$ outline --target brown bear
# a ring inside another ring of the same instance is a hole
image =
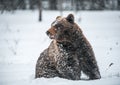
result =
[[[59,16],[55,18],[57,19],[51,24],[51,28],[45,33],[53,40],[51,43],[48,48],[43,51],[37,61],[36,67],[35,78],[45,77],[48,78],[57,77],[64,78],[72,80],[80,80],[81,72],[81,71],[86,74],[89,78],[90,79],[100,79],[101,77],[97,64],[94,53],[90,44],[84,35],[82,31],[79,27],[74,21],[74,16],[71,14],[70,13],[67,17],[63,17]]]

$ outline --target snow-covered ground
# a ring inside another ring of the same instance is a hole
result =
[[[36,11],[17,11],[14,13],[8,13],[0,14],[0,85],[52,85],[120,85],[120,12],[118,11],[91,11],[93,12],[87,11],[81,11],[76,13],[72,12],[68,12],[68,11],[63,13],[63,16],[67,16],[69,13],[73,13],[75,15],[76,21],[82,29],[85,35],[92,45],[96,56],[102,77],[100,80],[84,80],[74,81],[65,79],[57,78],[59,77],[55,78],[45,79],[47,78],[34,79],[35,70],[35,66],[37,59],[42,51],[46,48],[47,48],[51,41],[45,34],[46,30],[50,28],[51,22],[55,20],[56,16],[60,15],[61,14],[57,11],[44,11],[43,14],[43,20],[42,22],[38,22],[38,12]]]

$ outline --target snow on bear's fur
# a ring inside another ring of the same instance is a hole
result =
[[[40,55],[40,56],[37,61],[36,68],[35,77],[37,78],[44,77],[48,78],[57,77],[64,78],[72,80],[80,80],[81,72],[82,70],[89,78],[90,79],[100,79],[101,77],[97,63],[95,57],[94,53],[90,44],[82,32],[82,31],[79,27],[74,21],[74,16],[71,14],[70,13],[67,17],[63,17],[59,16],[55,18],[57,19],[51,24],[51,28],[45,33],[52,39],[54,39],[53,40],[47,49],[44,50]]]

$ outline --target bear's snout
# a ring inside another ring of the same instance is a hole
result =
[[[50,33],[49,30],[48,32],[47,30],[46,33],[49,37]]]
[[[55,36],[53,35],[48,31],[46,31],[46,33],[49,37],[51,39],[55,39]]]

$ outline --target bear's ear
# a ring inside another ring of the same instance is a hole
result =
[[[57,16],[56,19],[61,18],[61,16]]]
[[[66,18],[68,22],[73,23],[74,23],[74,15],[73,14],[69,14]]]

